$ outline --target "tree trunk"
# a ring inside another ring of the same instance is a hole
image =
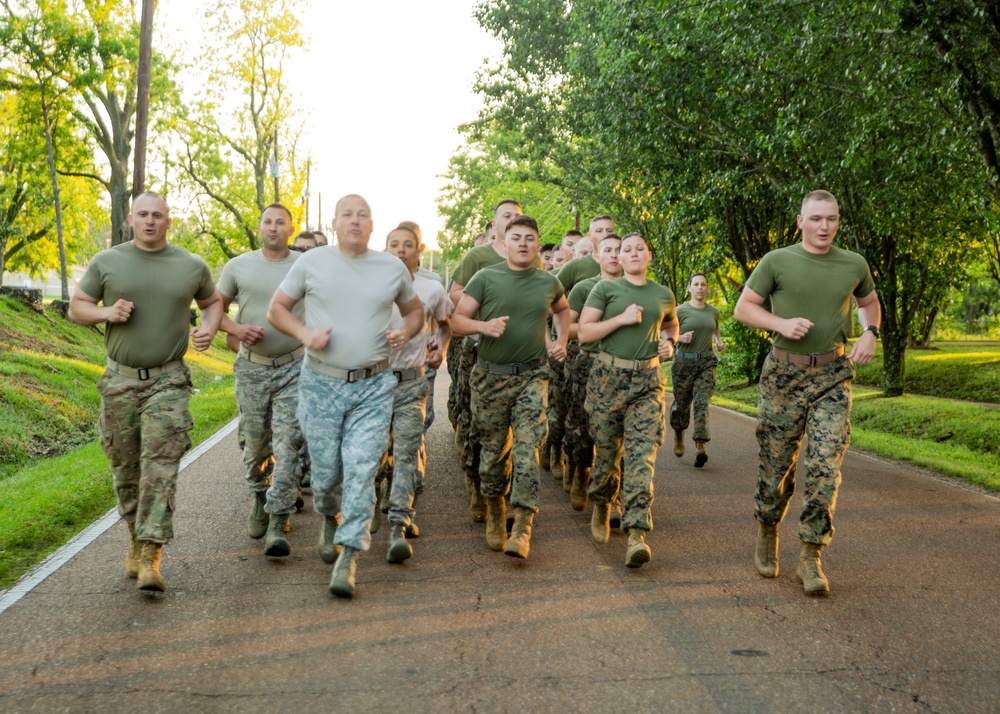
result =
[[[40,88],[41,92],[41,104],[45,134],[48,164],[53,193],[54,206],[60,262],[61,296],[63,301],[68,302],[70,298],[68,288],[68,275],[64,236],[61,209],[60,190],[56,170],[48,107],[45,97],[45,87],[43,83]]]

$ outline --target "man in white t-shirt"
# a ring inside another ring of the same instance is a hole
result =
[[[440,367],[451,336],[449,318],[452,304],[439,282],[425,278],[417,273],[419,255],[423,247],[418,233],[404,223],[389,233],[386,242],[386,252],[399,258],[412,276],[414,287],[423,305],[424,328],[406,343],[406,347],[390,356],[390,367],[397,379],[394,395],[390,445],[386,452],[378,480],[384,480],[384,492],[388,492],[388,509],[391,528],[387,562],[400,563],[412,556],[412,548],[406,540],[407,535],[415,536],[420,534],[413,520],[416,510],[416,500],[423,487],[424,459],[422,451],[425,420],[425,407],[430,391],[424,369]],[[394,307],[391,328],[401,328],[399,311]],[[433,349],[428,349],[429,342],[433,342]]]
[[[389,368],[389,352],[402,349],[423,327],[423,310],[408,271],[396,257],[367,248],[373,227],[370,205],[363,197],[351,194],[336,203],[334,228],[337,240],[335,246],[303,253],[280,285],[271,302],[267,318],[276,328],[300,341],[307,349],[300,380],[298,417],[311,451],[313,500],[316,510],[325,516],[320,538],[320,554],[328,563],[336,557],[329,588],[338,597],[354,597],[357,555],[370,547],[369,527],[375,507],[375,474],[388,440],[395,376]],[[390,330],[393,303],[399,307],[403,327]],[[305,305],[305,322],[295,317],[292,311],[301,300]],[[343,483],[342,503],[338,503],[334,488]],[[343,523],[337,524],[338,505]]]
[[[298,401],[298,382],[304,348],[298,340],[267,325],[267,312],[272,296],[301,254],[289,250],[289,239],[293,231],[292,217],[286,206],[276,203],[264,208],[258,228],[263,248],[234,257],[224,267],[219,286],[226,314],[234,301],[240,306],[235,321],[224,315],[221,329],[239,340],[237,361],[234,366],[236,396],[240,414],[239,431],[247,483],[254,496],[247,522],[248,536],[256,539],[266,535],[264,555],[279,557],[290,555],[290,545],[285,536],[289,515],[295,511],[299,488],[297,469],[298,453],[304,441],[296,414]],[[295,311],[300,320],[304,314],[300,304]]]

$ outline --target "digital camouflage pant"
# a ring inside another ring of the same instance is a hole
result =
[[[691,420],[692,407],[694,416],[693,441],[711,441],[708,417],[710,401],[715,388],[716,378],[717,357],[713,354],[706,354],[694,360],[675,357],[672,363],[671,376],[673,399],[669,412],[669,421],[672,429],[683,431],[687,429]]]
[[[298,384],[302,363],[301,357],[278,367],[256,364],[238,356],[234,367],[236,400],[239,410],[239,437],[242,445],[246,479],[252,492],[267,490],[266,512],[277,515],[294,513],[300,478],[299,453],[303,445],[303,438],[296,413],[298,401]]]
[[[480,482],[480,460],[481,446],[472,413],[471,404],[471,375],[476,363],[478,344],[467,336],[463,341],[459,373],[458,408],[459,432],[462,438],[462,447],[460,456],[466,476],[467,486],[471,489]]]
[[[760,446],[758,479],[755,501],[755,514],[758,521],[767,524],[780,523],[786,513],[795,485],[795,474],[803,437],[807,437],[804,459],[805,483],[798,533],[802,541],[822,545],[828,544],[834,535],[833,518],[841,475],[840,467],[850,439],[851,384],[855,375],[852,363],[845,356],[826,365],[808,367],[782,362],[770,354],[765,361],[759,384],[758,416],[756,434]]]
[[[186,366],[181,365],[154,378],[143,380],[122,376],[108,369],[96,386],[101,397],[101,411],[98,425],[101,445],[110,462],[119,515],[126,521],[135,525],[138,540],[164,544],[173,538],[172,516],[175,510],[175,497],[179,465],[182,455],[193,445],[189,434],[193,424],[188,405],[191,387],[190,374]]]
[[[374,481],[379,464],[387,445],[392,407],[392,394],[397,381],[391,370],[353,383],[320,373],[304,365],[299,380],[298,416],[305,438],[309,444],[312,461],[311,483],[314,506],[320,514],[332,516],[341,513],[342,521],[336,532],[335,543],[366,551],[371,541],[369,529],[376,505]],[[337,485],[342,485],[342,496],[338,495]]]
[[[397,384],[394,389],[389,444],[383,455],[376,481],[377,485],[387,480],[391,483],[389,519],[393,522],[409,525],[415,513],[413,506],[414,498],[423,491],[424,463],[421,453],[424,437],[425,406],[428,400],[429,386],[426,378],[416,378]]]
[[[510,506],[526,508],[538,512],[540,482],[540,469],[538,461],[538,450],[546,436],[546,421],[548,386],[548,370],[543,367],[516,375],[489,372],[477,366],[472,373],[472,388],[471,405],[473,418],[482,446],[480,472],[482,495],[488,497],[505,496],[510,489]]]
[[[595,360],[587,384],[586,410],[596,449],[589,494],[594,503],[609,504],[620,487],[623,505],[622,530],[633,528],[652,530],[651,506],[653,499],[653,479],[656,454],[664,439],[665,429],[665,408],[664,387],[666,379],[659,367],[635,370],[620,368]],[[624,473],[619,469],[624,455]]]
[[[587,385],[591,368],[594,362],[593,354],[579,349],[573,361],[567,360],[567,379],[566,383],[567,409],[565,446],[577,466],[584,469],[592,467],[594,458],[594,442],[588,426],[588,417],[585,407]]]

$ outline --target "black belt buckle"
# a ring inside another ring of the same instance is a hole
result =
[[[403,372],[399,370],[393,370],[393,374],[396,376],[398,384],[399,382],[400,384],[403,380]]]
[[[148,380],[150,377],[148,368],[138,368],[137,373],[138,379],[142,381]]]

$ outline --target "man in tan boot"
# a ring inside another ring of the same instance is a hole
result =
[[[855,365],[867,364],[874,354],[882,312],[868,265],[862,256],[832,245],[839,226],[839,209],[835,196],[825,191],[815,191],[805,196],[797,222],[802,234],[801,243],[767,253],[753,271],[736,305],[734,316],[746,325],[773,333],[774,345],[761,373],[757,432],[760,448],[755,514],[759,524],[754,561],[760,576],[772,578],[778,575],[778,529],[792,497],[800,447],[805,437],[809,445],[800,464],[805,473],[803,502],[798,531],[802,548],[796,575],[807,594],[823,594],[830,590],[820,564],[821,549],[832,540],[834,510],[841,477],[840,466],[850,438],[851,386]],[[852,300],[858,305],[858,317],[864,331],[845,355],[846,327],[851,316]],[[763,308],[768,299],[771,310]]]
[[[139,590],[164,591],[165,585],[159,571],[161,546],[173,538],[172,520],[179,462],[191,445],[192,421],[188,406],[191,389],[190,373],[183,361],[190,340],[199,352],[209,348],[222,318],[222,302],[205,261],[168,242],[167,233],[171,223],[168,205],[161,195],[149,191],[135,198],[128,221],[134,232],[134,239],[95,255],[71,300],[68,319],[87,326],[104,325],[108,362],[98,387],[102,399],[99,426],[102,446],[112,465],[113,481],[119,514],[129,525],[130,538],[126,563],[126,575],[137,578]],[[190,330],[190,305],[193,299],[202,311],[202,325]]]
[[[565,359],[569,312],[561,284],[549,273],[534,266],[539,247],[537,222],[532,218],[521,215],[506,224],[506,265],[477,272],[467,284],[451,321],[454,335],[480,334],[477,362],[471,373],[471,408],[474,426],[482,447],[480,468],[481,488],[487,503],[487,545],[519,559],[528,557],[534,513],[538,510],[540,479],[538,451],[546,436],[546,409],[548,382],[547,357],[560,362]],[[510,540],[506,540],[504,498],[509,489],[514,522]],[[551,309],[557,337],[546,346],[547,317]]]

